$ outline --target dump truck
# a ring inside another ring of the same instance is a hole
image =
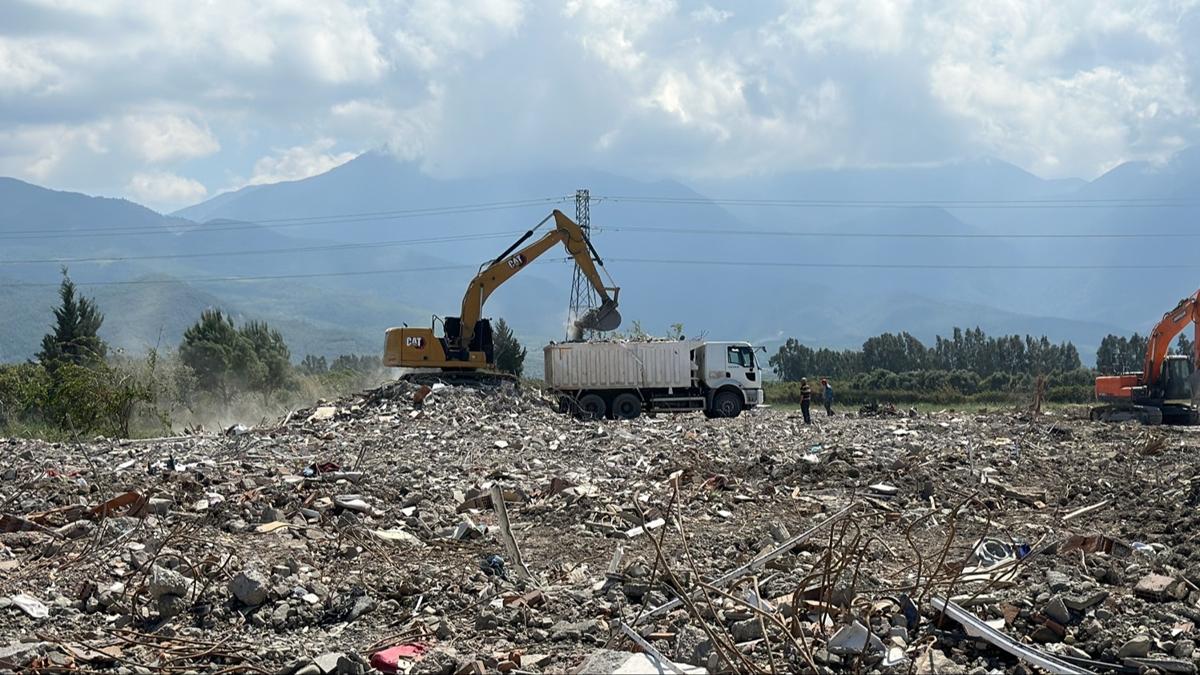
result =
[[[634,419],[644,412],[675,412],[702,411],[706,416],[730,418],[764,403],[761,369],[753,346],[749,342],[679,341],[645,341],[567,342],[547,345],[544,350],[546,384],[558,398],[560,411],[587,418]]]

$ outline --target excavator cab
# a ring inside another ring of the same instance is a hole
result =
[[[1189,357],[1182,355],[1170,355],[1165,358],[1162,367],[1162,399],[1169,401],[1191,401],[1193,396],[1191,379],[1193,374],[1193,366]]]

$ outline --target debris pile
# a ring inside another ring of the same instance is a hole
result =
[[[1196,625],[1200,620],[1200,455],[1191,430],[1095,424],[1058,414],[865,411],[808,425],[788,411],[764,409],[730,420],[707,420],[702,415],[648,416],[632,421],[580,421],[556,413],[535,391],[399,384],[291,413],[275,426],[160,439],[63,443],[0,439],[0,671],[357,673],[772,672],[988,673],[993,672],[1197,672]]]

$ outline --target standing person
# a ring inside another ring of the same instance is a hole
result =
[[[827,412],[827,416],[833,416],[832,406],[833,400],[833,390],[828,380],[822,377],[821,382],[823,386],[823,400],[824,406]]]
[[[810,412],[810,408],[812,392],[811,388],[807,382],[807,378],[802,378],[800,390],[801,398],[801,406],[804,422],[807,425],[811,424]]]

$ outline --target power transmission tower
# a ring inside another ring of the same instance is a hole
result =
[[[597,298],[594,289],[579,267],[575,264],[570,299],[568,325],[567,334],[570,339],[570,324],[576,320],[589,310],[597,306]],[[576,210],[575,220],[585,235],[590,239],[590,194],[588,189],[577,189],[575,198]],[[595,331],[585,331],[584,338],[587,339],[595,335]]]

